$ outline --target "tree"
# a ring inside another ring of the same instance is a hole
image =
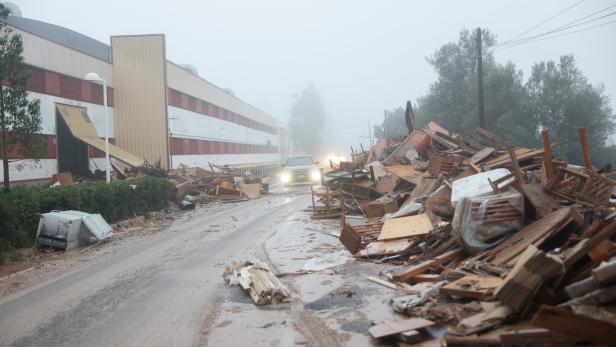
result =
[[[0,146],[3,163],[4,185],[5,192],[10,190],[9,165],[9,151],[15,150],[21,155],[31,157],[38,154],[40,150],[41,137],[36,134],[41,131],[41,125],[40,104],[39,100],[29,100],[26,88],[29,78],[29,74],[23,60],[23,44],[21,36],[13,33],[6,21],[10,11],[0,3],[0,82],[0,131]]]
[[[583,159],[578,137],[578,128],[585,127],[594,163],[598,165],[615,160],[613,152],[611,156],[605,157],[608,138],[613,132],[615,128],[613,111],[610,106],[610,98],[606,95],[602,86],[594,87],[577,67],[573,55],[561,56],[558,63],[552,61],[536,63],[532,69],[532,73],[527,84],[530,107],[541,129],[547,129],[555,141],[567,141],[555,149],[556,154],[578,164],[583,164]]]
[[[310,154],[316,155],[319,149],[321,142],[321,134],[326,118],[326,113],[323,101],[320,93],[312,83],[309,83],[299,96],[296,96],[292,107],[290,113],[289,123],[290,135],[296,145],[299,145],[301,151]]]
[[[374,130],[374,134],[377,139],[380,139],[386,136],[392,139],[400,139],[406,137],[408,134],[408,129],[406,125],[404,117],[405,109],[401,107],[399,107],[393,110],[384,110],[384,120],[382,124],[373,126]]]

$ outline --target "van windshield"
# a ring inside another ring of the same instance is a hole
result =
[[[314,163],[312,158],[308,156],[304,156],[306,157],[292,157],[287,159],[287,166],[310,165],[313,165]]]

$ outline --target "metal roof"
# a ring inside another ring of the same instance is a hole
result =
[[[110,46],[87,36],[66,28],[56,25],[32,19],[14,16],[8,16],[7,23],[12,26],[31,33],[89,55],[105,61],[111,62],[110,53]]]

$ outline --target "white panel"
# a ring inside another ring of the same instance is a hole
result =
[[[38,98],[40,101],[40,105],[42,121],[42,133],[47,134],[56,134],[55,104],[59,103],[82,107],[85,107],[90,118],[98,133],[101,138],[105,136],[104,123],[104,106],[85,102],[79,101],[38,93],[28,92],[29,99],[33,99]],[[114,138],[114,130],[113,107],[108,107],[109,137]]]
[[[11,182],[25,180],[29,180],[46,179],[57,173],[57,159],[42,159],[38,161],[32,160],[21,160],[9,162],[9,175]],[[0,170],[0,180],[4,180],[3,170]],[[4,162],[0,159],[0,165]]]
[[[278,163],[278,153],[263,153],[259,154],[232,154],[210,155],[172,155],[172,167],[175,168],[181,163],[193,167],[199,166],[202,167],[208,167],[208,163],[212,163],[218,165],[232,165],[273,164]]]
[[[89,72],[95,72],[102,78],[106,79],[108,86],[113,87],[113,78],[112,67],[110,63],[88,55],[16,28],[13,28],[15,33],[21,34],[23,39],[24,47],[23,55],[25,63],[31,65],[80,79],[84,79],[85,75]]]
[[[196,76],[171,62],[167,61],[167,81],[168,87],[219,106],[243,116],[267,125],[273,127],[277,127],[277,119],[236,97],[228,93],[202,78]]]
[[[207,116],[180,108],[169,106],[168,109],[169,121],[169,125],[171,136],[189,138],[203,139],[219,141],[234,142],[265,145],[269,140],[271,145],[277,146],[279,136],[247,127],[235,123],[212,117]]]

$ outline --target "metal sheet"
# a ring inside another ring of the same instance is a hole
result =
[[[81,219],[84,224],[92,235],[98,240],[102,240],[113,235],[112,228],[103,218],[100,214],[89,214]]]
[[[85,109],[78,107],[66,105],[55,105],[58,111],[68,127],[72,135],[83,142],[104,152],[105,152],[105,141],[101,139],[89,118]],[[140,166],[144,164],[145,160],[112,144],[109,144],[109,155],[131,166]]]

